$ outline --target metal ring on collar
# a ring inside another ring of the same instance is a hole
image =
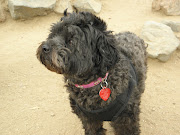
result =
[[[103,80],[105,81],[101,82],[100,86],[101,84],[101,88],[107,87],[106,88],[108,87],[108,84],[106,80]],[[103,86],[103,83],[106,85],[107,86]]]

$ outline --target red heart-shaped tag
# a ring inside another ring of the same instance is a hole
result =
[[[104,87],[104,88],[100,90],[99,94],[101,98],[105,101],[107,101],[111,93],[111,90],[108,88]]]

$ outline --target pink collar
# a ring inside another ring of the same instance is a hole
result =
[[[98,81],[94,81],[88,84],[86,84],[80,85],[76,84],[74,85],[78,88],[89,88],[97,85],[103,81],[107,78],[109,73],[106,73],[106,76],[103,78],[100,77],[96,80]]]

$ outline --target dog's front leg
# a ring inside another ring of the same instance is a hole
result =
[[[85,135],[105,135],[105,131],[107,130],[103,129],[103,121],[98,121],[94,119],[88,117],[76,106],[76,102],[71,98],[70,99],[70,104],[72,108],[73,112],[74,113],[79,117],[82,122],[83,126],[83,127],[85,130]]]
[[[95,121],[94,119],[94,121],[84,117],[84,119],[82,116],[81,120],[83,125],[83,127],[85,130],[85,135],[105,135],[105,131],[107,130],[103,129],[103,122],[101,121]]]

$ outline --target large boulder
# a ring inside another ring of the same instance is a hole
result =
[[[56,0],[9,0],[8,3],[9,8],[11,15],[13,19],[24,19],[31,18],[35,16],[47,15],[54,7],[56,2]]]
[[[148,44],[147,53],[148,51],[148,56],[152,58],[156,58],[164,62],[168,60],[173,52],[180,46],[180,42],[176,37],[170,27],[164,24],[151,21],[149,21],[145,23],[142,30],[141,35],[140,35],[143,40],[144,38],[145,43]]]
[[[161,10],[167,15],[180,15],[180,0],[153,0],[152,7],[152,9],[156,11]]]
[[[180,32],[180,22],[170,21],[165,20],[167,21],[162,21],[162,23],[170,27],[171,27],[171,29],[175,32]]]
[[[56,3],[56,5],[54,9],[54,10],[56,13],[60,13],[60,14],[64,13],[64,10],[68,9],[67,12],[70,13],[74,10],[73,9],[71,5],[71,0],[58,0]]]
[[[73,6],[76,8],[80,11],[86,11],[94,13],[99,13],[101,10],[101,5],[102,7],[101,3],[98,2],[94,0],[76,0],[73,2]]]

